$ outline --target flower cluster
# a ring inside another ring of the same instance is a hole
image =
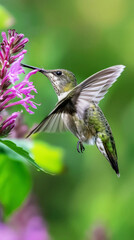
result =
[[[25,45],[28,41],[28,39],[23,37],[25,35],[16,33],[15,30],[9,30],[8,33],[8,37],[7,37],[5,32],[2,32],[2,34],[3,40],[1,44],[0,55],[0,137],[6,136],[11,130],[15,125],[15,121],[19,114],[19,112],[14,112],[8,119],[4,120],[1,113],[3,110],[16,105],[21,105],[31,114],[34,112],[30,110],[30,106],[33,108],[37,108],[35,104],[32,100],[35,96],[31,94],[31,91],[37,92],[32,82],[28,82],[31,75],[35,74],[38,70],[34,70],[27,74],[24,79],[23,81],[19,82],[19,75],[23,73],[24,73],[24,71],[21,65],[21,62],[24,57],[24,55],[27,51],[23,49]]]
[[[50,240],[46,224],[44,221],[37,203],[35,199],[32,195],[19,210],[15,212],[15,214],[10,217],[7,222],[4,223],[2,220],[2,209],[0,206],[0,239],[7,240]]]

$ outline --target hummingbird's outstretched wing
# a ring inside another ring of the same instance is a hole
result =
[[[41,123],[30,132],[27,137],[28,138],[31,134],[36,133],[41,131],[50,132],[60,132],[65,131],[67,130],[62,118],[63,113],[58,112],[58,111],[56,112],[52,111],[47,117],[43,119]]]
[[[70,98],[68,98],[63,101],[61,101],[57,103],[57,104],[53,111],[46,117],[42,120],[40,124],[31,131],[27,136],[27,139],[31,134],[43,131],[48,132],[58,132],[67,131],[69,127],[66,126],[64,122],[65,116],[66,118],[66,113],[70,113],[70,114],[74,112],[75,111],[72,104],[71,105]]]
[[[95,74],[88,78],[84,81],[78,85],[68,94],[66,98],[71,97],[73,102],[75,105],[78,113],[80,117],[83,117],[83,115],[85,111],[86,108],[88,108],[90,102],[92,101],[98,104],[99,102],[104,96],[108,90],[111,86],[121,74],[125,67],[126,66],[120,65],[116,65],[103,70]]]

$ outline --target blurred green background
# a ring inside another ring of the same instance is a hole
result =
[[[25,57],[24,63],[48,69],[63,68],[68,69],[75,73],[79,83],[92,74],[107,67],[118,64],[124,64],[126,67],[122,75],[109,91],[100,105],[111,126],[116,142],[121,176],[119,180],[116,175],[108,163],[100,153],[95,146],[86,146],[86,151],[82,154],[78,154],[76,150],[77,139],[71,133],[55,134],[40,133],[37,138],[43,140],[53,146],[57,146],[64,149],[64,163],[66,167],[66,171],[59,175],[53,176],[33,170],[34,191],[38,199],[45,218],[48,224],[49,232],[53,240],[84,240],[91,239],[92,232],[95,226],[102,225],[110,239],[115,240],[128,240],[134,238],[134,146],[133,126],[134,122],[134,13],[134,2],[130,0],[70,0],[66,1],[58,0],[1,0],[0,2],[11,14],[12,27],[19,33],[24,33],[30,40],[26,47],[28,51]],[[53,108],[57,100],[55,93],[50,83],[45,77],[38,73],[32,79],[38,91],[35,101],[42,104],[32,117],[25,112],[25,119],[31,129],[35,123],[39,123]],[[2,28],[6,31],[6,25]]]

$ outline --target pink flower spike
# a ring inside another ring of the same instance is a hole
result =
[[[2,131],[10,126],[14,124],[15,120],[13,119],[9,120],[6,124],[4,122],[4,124],[1,129],[2,129]]]
[[[28,50],[22,50],[21,52],[17,54],[12,56],[11,58],[10,56],[10,62],[11,64],[16,61],[16,58],[18,58],[28,52],[26,51]]]
[[[6,34],[7,33],[3,32],[1,34],[3,38],[3,40],[4,40],[6,44],[8,44],[8,40],[7,39]]]
[[[11,47],[11,46],[15,40],[15,37],[11,37],[10,40],[9,46]]]
[[[24,36],[24,34],[18,34],[18,39],[16,40],[20,41]]]
[[[14,112],[8,119],[3,122],[3,124],[4,124],[13,119],[16,119],[18,117],[19,113],[20,112]]]
[[[24,80],[28,81],[28,79],[29,79],[31,75],[36,74],[39,70],[37,68],[36,70],[32,70],[31,72],[26,75]]]
[[[8,62],[9,61],[5,60],[4,61],[1,72],[1,78],[3,78],[5,74],[4,73],[8,64]]]
[[[37,109],[36,105],[32,103],[34,102],[30,101],[30,105],[35,109]]]
[[[0,58],[1,62],[4,62],[4,57],[1,50],[0,51]]]
[[[10,48],[9,46],[6,46],[6,53],[5,58],[8,62],[9,58],[9,54]]]
[[[24,44],[28,42],[30,40],[28,38],[24,38],[20,43],[20,44]]]
[[[13,56],[14,59],[18,58],[24,54],[27,53],[27,50],[21,50],[23,51],[17,54],[18,55]]]
[[[13,84],[17,81],[19,80],[19,76],[18,75],[22,73],[24,73],[24,69],[22,68],[20,64],[22,60],[24,57],[24,55],[23,55],[19,57],[12,65],[8,73],[8,75],[12,84]]]
[[[0,116],[0,122],[4,119],[2,118],[4,117]]]
[[[18,117],[19,113],[20,112],[16,112],[14,113],[6,120],[0,125],[0,135],[1,137],[5,137],[11,130],[14,126],[15,124],[16,118]]]
[[[14,53],[18,52],[23,49],[25,45],[29,40],[28,38],[24,38],[21,42],[18,43],[18,45],[15,45],[12,50],[12,53]]]
[[[28,38],[23,38],[24,36],[23,34],[19,34],[14,30],[9,30],[8,33],[8,40],[5,32],[2,32],[3,41],[0,45],[1,49],[0,50],[0,112],[4,111],[3,110],[16,105],[20,105],[25,108],[27,112],[31,114],[35,113],[29,109],[31,108],[36,109],[38,104],[34,103],[32,100],[34,99],[34,95],[31,94],[31,91],[38,93],[34,86],[32,82],[29,81],[29,78],[39,70],[34,70],[30,72],[25,76],[24,80],[20,81],[20,74],[25,73],[24,70],[21,65],[21,61],[23,60],[24,56],[24,55],[27,51],[24,48],[25,44],[29,41]],[[8,133],[12,130],[11,129],[15,126],[15,121],[17,117],[18,113],[14,113],[6,120],[2,123],[1,123],[3,119],[0,116],[0,137],[6,136],[4,135]]]

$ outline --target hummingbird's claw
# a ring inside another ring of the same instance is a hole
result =
[[[85,149],[85,148],[80,140],[77,142],[77,150],[79,153],[83,153]]]

